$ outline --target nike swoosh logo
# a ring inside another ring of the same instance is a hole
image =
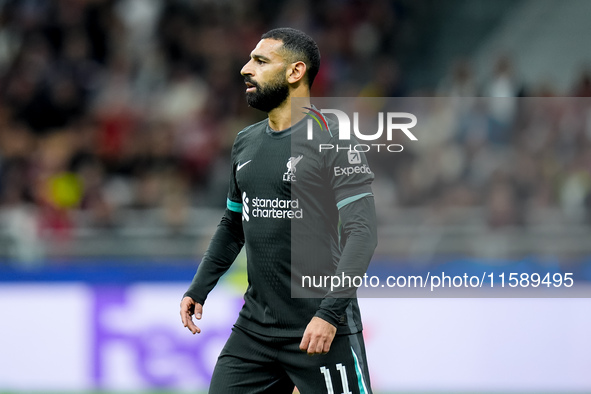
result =
[[[236,170],[237,172],[243,167],[252,161],[253,160],[250,160],[244,163],[240,164],[237,165]]]

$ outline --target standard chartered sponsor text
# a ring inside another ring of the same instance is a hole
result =
[[[277,198],[273,199],[268,199],[256,197],[252,199],[252,216],[260,218],[287,219],[301,219],[303,216],[303,210],[299,206],[299,200],[297,199],[292,200],[288,199],[281,199]]]

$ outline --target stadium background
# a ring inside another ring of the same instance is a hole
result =
[[[204,389],[218,351],[240,306],[244,277],[242,256],[206,304],[201,337],[192,337],[181,327],[177,306],[224,208],[230,146],[237,131],[263,116],[245,105],[240,69],[263,32],[275,26],[293,26],[312,34],[321,48],[323,64],[312,93],[316,96],[354,97],[359,96],[446,97],[467,109],[463,114],[440,113],[437,134],[419,137],[424,143],[397,156],[396,163],[374,161],[381,236],[372,270],[394,272],[445,267],[461,272],[465,264],[576,273],[577,281],[591,281],[591,107],[585,98],[591,95],[590,3],[584,0],[508,0],[290,1],[88,0],[84,1],[0,0],[0,392],[169,392]],[[375,392],[591,392],[589,299],[381,299],[362,299]]]

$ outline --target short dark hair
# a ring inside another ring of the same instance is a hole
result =
[[[293,62],[298,61],[302,61],[306,64],[307,70],[307,78],[308,86],[311,87],[320,67],[320,54],[319,49],[316,43],[310,36],[299,30],[291,28],[276,28],[262,35],[260,39],[271,39],[278,40],[283,42],[283,48],[289,55],[288,61]]]

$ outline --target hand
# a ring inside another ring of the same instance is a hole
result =
[[[313,317],[306,328],[301,342],[299,348],[309,354],[307,355],[322,354],[326,354],[330,349],[331,344],[335,336],[337,330],[335,326],[318,317]]]
[[[198,303],[195,303],[193,299],[189,297],[184,297],[181,302],[180,307],[180,312],[181,318],[183,325],[189,329],[193,334],[200,333],[201,329],[195,325],[192,319],[192,315],[195,315],[196,319],[200,320],[202,316],[202,305]]]

